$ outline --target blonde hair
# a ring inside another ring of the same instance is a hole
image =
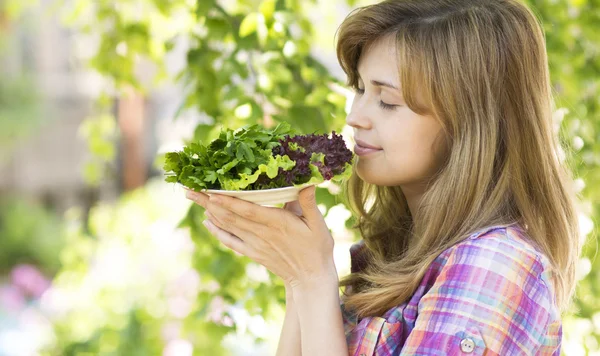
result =
[[[357,65],[362,51],[386,35],[395,36],[401,85],[405,102],[411,110],[421,115],[432,115],[439,120],[448,141],[448,154],[436,176],[431,180],[413,218],[400,186],[376,186],[363,181],[354,173],[345,187],[349,205],[358,218],[356,223],[368,249],[366,269],[340,279],[340,286],[346,286],[343,297],[345,305],[361,317],[379,315],[409,299],[432,262],[441,252],[463,240],[477,230],[488,226],[518,224],[551,262],[556,304],[563,313],[569,305],[575,288],[575,268],[581,248],[575,195],[569,170],[559,157],[559,142],[552,129],[552,101],[544,34],[536,16],[523,3],[513,0],[389,0],[354,10],[338,29],[337,56],[351,87],[358,87]]]

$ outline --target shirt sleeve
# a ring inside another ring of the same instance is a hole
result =
[[[481,237],[471,240],[467,240],[445,251],[447,259],[430,289],[423,296],[418,305],[418,312],[414,327],[404,344],[400,355],[560,355],[560,341],[547,339],[548,333],[556,335],[560,318],[545,279],[546,273],[537,253],[519,242],[503,236]]]
[[[359,322],[357,316],[353,313],[345,308],[343,300],[340,300],[345,333],[349,349],[349,356],[370,356],[397,355],[402,345],[403,329],[401,322],[389,322],[385,318],[379,317],[370,317],[364,318]],[[355,273],[363,270],[367,264],[367,259],[365,255],[366,245],[363,239],[350,246],[351,266],[351,272]]]

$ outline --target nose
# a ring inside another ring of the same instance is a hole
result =
[[[368,108],[366,104],[366,99],[364,96],[360,96],[356,95],[353,100],[350,112],[347,116],[346,123],[353,128],[370,129],[372,128],[372,122],[369,115]]]

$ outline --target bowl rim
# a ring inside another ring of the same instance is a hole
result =
[[[304,184],[277,188],[273,188],[257,190],[231,190],[209,189],[202,189],[198,191],[200,192],[217,193],[221,192],[226,193],[235,193],[246,194],[266,192],[275,192],[291,190],[296,189],[303,189],[312,185],[318,185],[318,183],[302,183]],[[190,189],[182,184],[183,183],[178,182],[175,183],[186,189]]]

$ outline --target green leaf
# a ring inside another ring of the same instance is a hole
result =
[[[233,168],[237,166],[240,161],[241,160],[235,159],[223,166],[224,167],[218,170],[217,171],[218,174],[223,175],[229,171]]]
[[[259,7],[259,10],[267,21],[271,20],[275,11],[276,0],[263,0]]]
[[[92,186],[96,186],[99,184],[102,173],[102,167],[95,162],[87,162],[84,166],[83,175],[86,183]]]
[[[215,6],[215,1],[217,0],[196,0],[196,15],[199,17],[205,16],[208,12],[209,10]]]
[[[244,159],[249,162],[254,162],[255,158],[253,153],[246,143],[242,142],[238,144],[237,151],[237,156],[236,156],[238,160]]]
[[[204,179],[205,183],[206,182],[214,183],[217,179],[217,172],[210,170],[212,171],[207,171],[206,175]]]
[[[313,152],[311,156],[310,162],[313,163],[319,162],[323,164],[325,164],[325,154],[321,152]]]
[[[226,37],[231,31],[231,24],[226,20],[222,18],[209,17],[206,20],[205,24],[209,32],[210,38],[217,39],[222,39]]]
[[[268,34],[268,29],[265,18],[261,12],[257,16],[257,21],[256,30],[258,38],[260,45],[264,47],[266,45]]]
[[[246,103],[237,107],[234,112],[235,116],[241,119],[247,119],[251,117],[252,113],[252,106],[250,103]]]
[[[255,32],[256,31],[259,19],[259,15],[263,16],[259,13],[253,12],[249,14],[243,19],[243,20],[240,25],[239,32],[239,36],[243,38]]]
[[[331,181],[335,183],[342,184],[349,180],[352,175],[352,166],[350,163],[346,163],[343,173],[334,176],[331,180]]]
[[[173,176],[175,175],[171,176],[167,176],[165,180],[166,182],[173,183],[177,183],[178,181],[177,176]]]
[[[289,170],[295,166],[295,162],[290,159],[287,155],[283,156],[275,156],[277,157],[270,156],[268,164],[260,164],[257,170],[252,174],[241,173],[239,179],[229,180],[224,183],[224,189],[229,190],[242,190],[256,181],[261,174],[265,173],[269,178],[273,178],[277,176],[280,167],[285,170]]]
[[[277,126],[273,131],[273,135],[279,136],[282,137],[285,135],[294,133],[294,131],[291,127],[291,125],[287,122],[280,122]]]

